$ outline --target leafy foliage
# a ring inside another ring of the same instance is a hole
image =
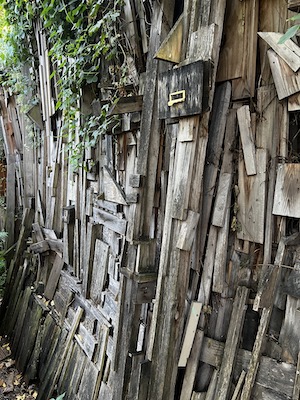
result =
[[[288,29],[278,42],[278,44],[283,44],[289,39],[290,39],[295,36],[298,32],[300,28],[300,24],[296,24]],[[300,19],[300,14],[297,14],[292,17],[287,20],[289,21],[299,21]]]
[[[61,112],[66,123],[62,132],[68,139],[72,153],[72,162],[75,167],[79,165],[83,157],[84,148],[94,145],[109,123],[107,119],[107,106],[103,107],[99,117],[91,115],[80,115],[80,97],[82,93],[82,88],[88,85],[93,85],[96,89],[107,60],[113,64],[124,65],[124,52],[119,31],[122,0],[64,0],[60,2],[53,0],[0,0],[0,4],[4,7],[9,27],[6,37],[6,63],[5,74],[12,69],[8,66],[22,65],[25,61],[31,60],[37,63],[37,45],[34,34],[34,26],[40,18],[47,33],[53,70],[51,76],[55,81],[59,88],[56,101],[56,110]],[[118,67],[119,77],[112,86],[108,100],[113,102],[118,98],[119,84],[124,74],[123,68]],[[5,80],[11,85],[12,78],[11,74]],[[80,121],[78,134],[78,117]]]

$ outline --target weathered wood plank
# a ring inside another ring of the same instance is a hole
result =
[[[62,258],[57,254],[54,261],[45,289],[44,294],[47,299],[52,300],[59,280],[61,271],[64,265],[64,262]]]
[[[106,243],[96,238],[95,247],[93,265],[91,279],[90,294],[91,298],[96,304],[100,304],[101,300],[101,293],[104,289],[105,281],[106,283],[108,265],[109,247]]]
[[[193,301],[190,307],[189,314],[186,325],[183,342],[179,359],[178,363],[178,367],[186,367],[187,361],[190,355],[190,354],[195,336],[198,323],[202,307],[202,303],[197,302]]]
[[[264,240],[266,189],[266,179],[267,157],[266,149],[257,149],[256,154],[256,160],[257,174],[252,176],[247,176],[243,160],[239,160],[239,177],[238,188],[239,192],[237,197],[238,211],[237,215],[239,226],[237,230],[237,236],[239,239],[246,240],[263,244]]]
[[[231,386],[231,381],[233,372],[235,365],[235,360],[240,340],[245,314],[245,306],[249,293],[249,289],[245,287],[238,287],[237,289],[233,306],[229,328],[225,345],[222,363],[220,367],[217,385],[216,388],[216,395],[219,400],[227,400]]]
[[[113,202],[118,204],[127,205],[125,194],[118,183],[116,181],[108,167],[104,166],[103,171],[103,185],[104,195],[105,201]]]
[[[290,164],[287,163],[283,164],[278,164],[277,175],[275,190],[273,208],[273,214],[278,215],[292,217],[296,218],[300,218],[300,198],[299,191],[300,189],[299,182],[300,164]]]
[[[123,235],[126,233],[127,221],[101,209],[94,207],[93,210],[93,219],[95,224],[100,224],[104,225],[113,231]]]
[[[247,175],[256,175],[256,156],[253,133],[251,126],[251,118],[249,106],[243,106],[237,109],[237,116],[239,127],[240,132],[243,151],[245,164],[246,167]]]
[[[204,335],[204,331],[200,330],[197,330],[195,336],[194,341],[190,355],[187,361],[186,369],[185,373],[182,387],[181,391],[180,400],[190,400],[193,390],[195,380],[199,362],[201,349],[203,341]]]
[[[294,72],[298,71],[300,67],[300,49],[298,45],[293,41],[289,39],[282,44],[278,44],[278,40],[279,41],[283,35],[281,33],[273,32],[258,32],[258,34],[263,40],[267,42],[272,49],[279,55]]]
[[[262,386],[267,389],[273,389],[274,393],[283,394],[290,397],[292,396],[294,379],[296,368],[294,365],[278,361],[262,355],[256,379],[256,384]],[[200,361],[207,363],[217,368],[221,365],[223,359],[224,343],[205,337],[203,343],[202,350],[200,356]],[[250,351],[239,349],[237,354],[236,365],[234,372],[234,378],[238,379],[243,370],[247,371],[252,354]]]
[[[293,395],[292,400],[299,400],[300,396],[300,351],[298,355],[298,356],[296,372],[295,378],[293,391]]]
[[[216,188],[216,182],[219,166],[226,126],[226,119],[231,96],[231,86],[229,82],[226,82],[218,87],[216,90],[213,106],[213,112],[211,118],[211,122],[207,146],[206,161],[203,178],[203,200],[201,224],[202,239],[201,242],[201,250],[203,253],[205,240],[208,233],[208,228],[212,204]]]
[[[262,348],[264,340],[268,327],[271,314],[271,308],[264,308],[262,312],[261,318],[253,349],[252,354],[250,361],[248,370],[246,375],[245,380],[244,386],[241,395],[241,400],[249,400],[250,398],[252,389],[255,382],[256,377],[259,366]]]
[[[188,213],[187,218],[186,220],[182,222],[176,247],[182,250],[189,251],[191,250],[195,236],[195,231],[199,222],[200,214],[189,210]]]
[[[273,78],[276,88],[277,93],[279,100],[281,100],[294,94],[300,92],[300,72],[293,72],[290,68],[271,48],[268,52],[268,56]]]

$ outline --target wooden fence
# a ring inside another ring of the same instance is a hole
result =
[[[41,23],[37,22],[35,32],[39,50],[40,105],[31,112],[37,141],[32,144],[22,115],[13,96],[3,89],[1,97],[1,118],[5,136],[7,163],[7,219],[10,245],[17,243],[9,265],[7,287],[1,311],[1,330],[9,335],[18,366],[28,381],[36,379],[40,382],[39,400],[47,400],[55,393],[66,393],[66,399],[91,400],[242,399],[299,400],[300,386],[300,236],[299,231],[300,203],[299,168],[300,48],[292,40],[278,46],[279,33],[287,29],[286,19],[291,15],[285,0],[197,0],[184,2],[182,14],[174,21],[174,9],[178,10],[181,2],[126,0],[124,14],[126,34],[131,44],[134,58],[140,67],[146,59],[144,71],[136,69],[140,92],[120,99],[113,112],[120,116],[120,127],[102,135],[95,147],[85,148],[83,168],[73,172],[66,139],[62,134],[62,116],[55,111],[55,91],[51,83],[47,39]],[[102,99],[92,98],[87,90],[81,104],[96,113]],[[21,211],[23,216],[17,229],[16,211]]]

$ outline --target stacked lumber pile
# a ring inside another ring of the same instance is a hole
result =
[[[285,0],[198,0],[183,2],[128,1],[124,9],[125,27],[139,74],[139,93],[122,98],[111,112],[120,116],[120,127],[104,134],[95,146],[85,150],[83,167],[74,174],[67,156],[67,144],[61,134],[63,116],[55,112],[55,91],[50,81],[51,68],[46,37],[40,22],[36,23],[36,36],[39,47],[40,66],[37,76],[40,83],[41,108],[29,113],[40,139],[35,147],[29,146],[25,125],[13,96],[1,93],[2,123],[7,145],[7,193],[10,242],[14,243],[14,213],[16,208],[24,210],[16,245],[10,262],[7,288],[2,308],[2,328],[10,337],[17,364],[29,381],[35,379],[41,382],[38,400],[48,399],[54,393],[66,392],[66,398],[79,400],[136,399],[219,399],[300,399],[300,297],[299,168],[300,89],[299,85],[300,49],[292,40],[278,46],[279,32],[286,30],[286,20],[290,12]],[[82,99],[82,107],[98,112],[102,99],[92,98],[87,91]],[[300,5],[293,0],[291,7]]]

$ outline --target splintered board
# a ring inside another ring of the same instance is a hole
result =
[[[203,82],[203,71],[204,67],[202,61],[198,61],[193,63],[161,73],[159,77],[158,87],[159,103],[159,119],[163,119],[201,114],[202,110]]]
[[[284,164],[278,165],[277,176],[275,190],[273,209],[273,214],[283,216],[291,217],[296,218],[300,218],[300,163],[295,164]]]

